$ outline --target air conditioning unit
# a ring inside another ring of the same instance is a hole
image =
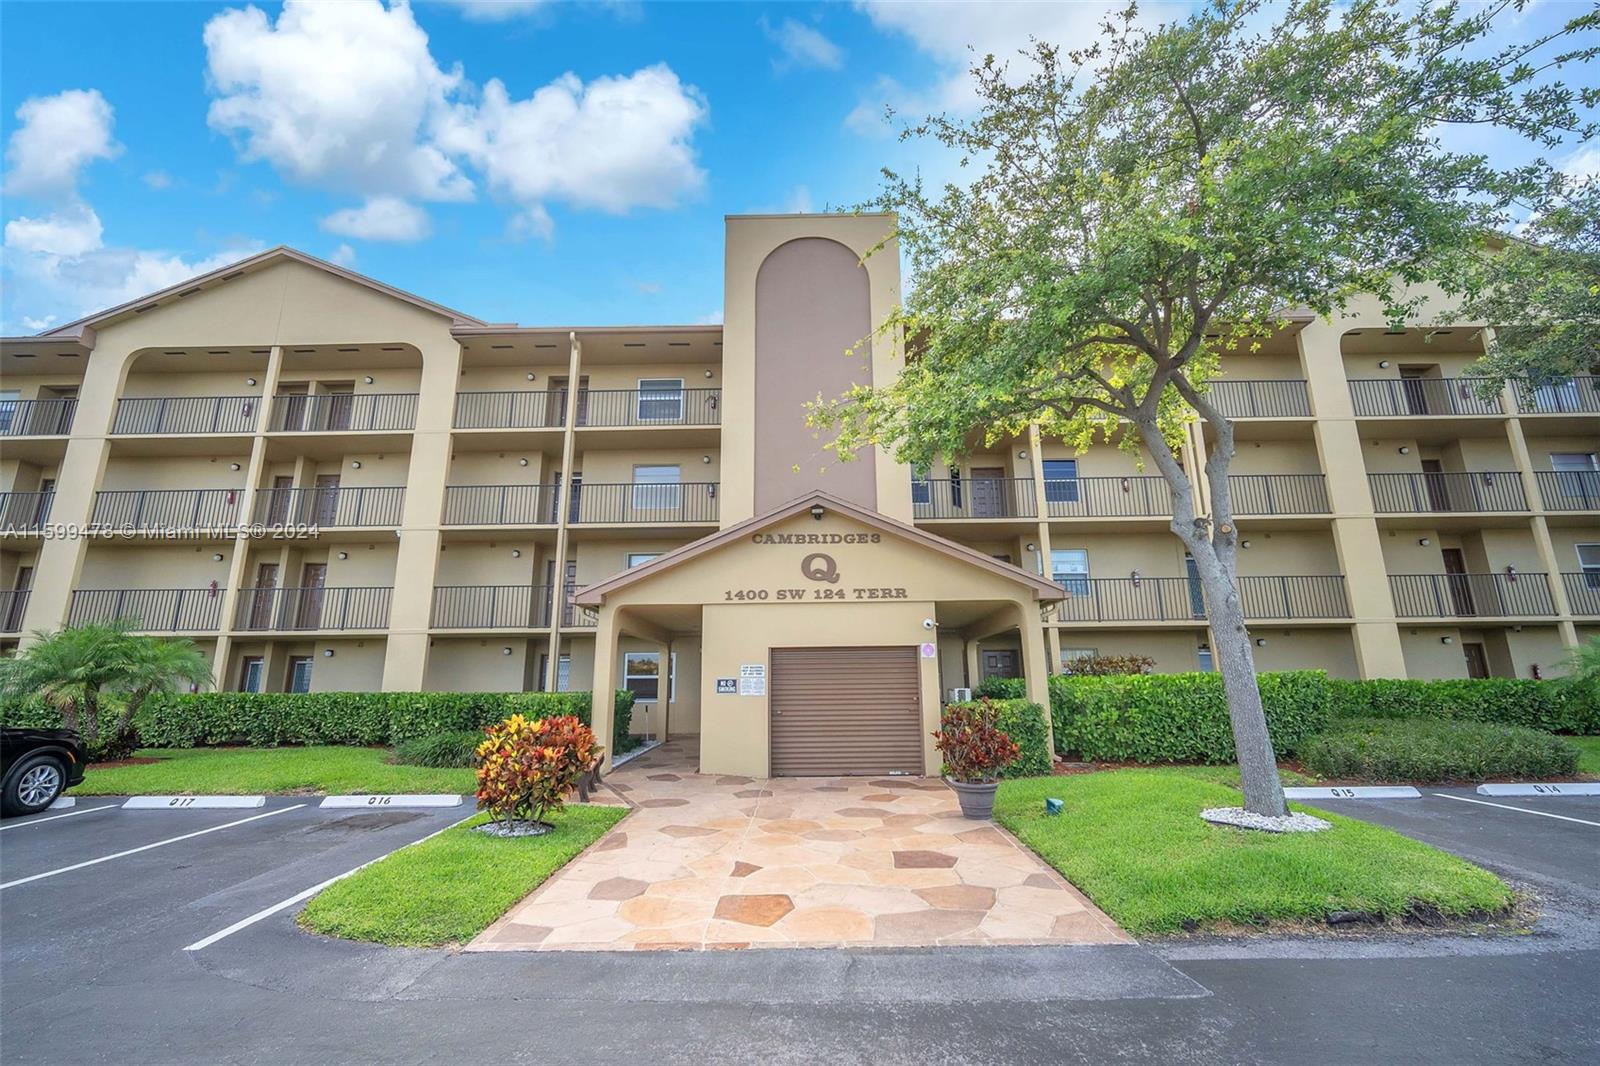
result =
[[[952,688],[949,693],[949,702],[956,703],[970,702],[973,699],[972,688]]]

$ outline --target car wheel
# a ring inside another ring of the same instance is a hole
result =
[[[61,764],[49,755],[40,755],[25,760],[16,767],[6,780],[0,802],[6,815],[21,815],[37,813],[50,806],[63,790],[65,777]]]

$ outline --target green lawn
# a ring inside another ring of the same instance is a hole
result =
[[[543,837],[503,840],[475,832],[470,827],[487,820],[487,814],[388,857],[335,884],[311,900],[298,919],[303,928],[327,935],[399,946],[434,946],[467,942],[603,834],[627,813],[623,807],[572,805],[550,819],[557,828]]]
[[[1577,772],[1581,776],[1600,777],[1600,736],[1579,736],[1563,735],[1563,739],[1579,749],[1580,755]]]
[[[1221,765],[1201,764],[1178,765],[1170,767],[1173,771],[1233,788],[1239,788],[1241,778],[1239,766],[1235,763]],[[1291,769],[1280,767],[1279,772],[1281,782],[1284,787],[1315,785],[1319,783],[1319,779]]]
[[[317,746],[270,748],[150,749],[137,751],[136,756],[157,758],[156,763],[102,768],[90,767],[83,783],[72,790],[74,795],[370,793],[453,793],[471,795],[476,788],[474,771],[467,769],[441,769],[389,764],[390,751],[377,748]]]
[[[996,819],[1081,889],[1122,926],[1136,934],[1177,932],[1188,923],[1320,920],[1334,910],[1361,910],[1392,918],[1419,904],[1454,917],[1502,910],[1512,902],[1512,893],[1497,877],[1458,858],[1384,828],[1319,811],[1335,828],[1322,833],[1273,835],[1212,826],[1197,817],[1203,808],[1240,804],[1240,793],[1178,769],[1116,771],[1005,782],[1000,786]],[[1062,798],[1066,808],[1058,817],[1043,814],[1045,797]]]

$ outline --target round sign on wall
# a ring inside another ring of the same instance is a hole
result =
[[[923,643],[920,647],[921,657],[930,659],[936,657],[936,646],[932,643]]]

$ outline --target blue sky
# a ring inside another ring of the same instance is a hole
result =
[[[6,145],[4,278],[0,331],[31,333],[275,244],[289,244],[489,320],[549,324],[700,322],[720,316],[723,214],[846,207],[873,194],[881,166],[940,165],[945,161],[897,143],[879,117],[886,102],[912,113],[969,106],[964,46],[1007,53],[1034,35],[1074,44],[1087,38],[1104,9],[1097,4],[715,4],[515,1],[488,6],[460,2],[272,4],[7,2],[0,6],[0,138]],[[1574,13],[1574,5],[1545,2],[1523,18],[1528,33]],[[1485,147],[1509,156],[1525,149],[1491,141]],[[1572,164],[1596,169],[1594,155]]]

